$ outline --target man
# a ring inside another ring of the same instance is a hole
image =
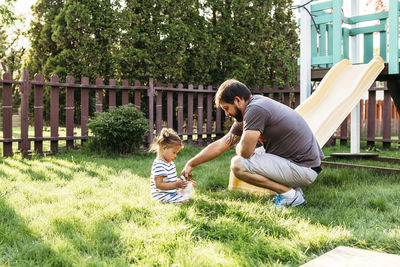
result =
[[[191,173],[194,167],[217,157],[236,144],[236,155],[231,162],[231,169],[236,177],[250,184],[269,189],[277,193],[274,204],[280,207],[287,206],[302,206],[307,205],[301,187],[309,185],[314,181],[321,170],[320,165],[324,156],[311,130],[305,121],[297,112],[282,104],[267,97],[251,94],[250,90],[242,83],[233,79],[224,82],[219,88],[216,94],[215,103],[223,109],[226,115],[234,117],[235,121],[230,130],[224,137],[212,143],[187,162],[181,174],[191,179]],[[256,149],[257,143],[263,146]]]

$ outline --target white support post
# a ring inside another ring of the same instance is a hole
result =
[[[350,146],[350,153],[360,153],[360,103],[358,103],[351,113]],[[350,55],[352,63],[360,63],[360,36],[356,35],[351,38],[351,51]],[[359,15],[359,8],[360,8],[358,0],[352,0],[351,5],[351,17]],[[351,27],[357,27],[357,23],[356,25]]]
[[[310,16],[307,11],[303,8],[301,8],[300,35],[300,103],[302,103],[310,96],[311,92],[311,20]],[[302,0],[300,4],[304,4],[308,2],[308,0]],[[310,11],[310,3],[306,6]]]
[[[350,149],[350,153],[354,153],[356,154],[360,153],[360,103],[358,103],[351,113],[351,128]]]

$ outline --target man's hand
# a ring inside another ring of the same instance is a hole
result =
[[[229,149],[240,140],[240,136],[237,136],[229,133],[222,138],[217,140],[210,144],[199,153],[188,161],[185,166],[181,173],[187,180],[191,180],[193,175],[192,174],[193,168],[201,164],[209,161],[217,157]]]
[[[181,175],[183,175],[187,180],[191,180],[193,176],[193,174],[191,172],[193,171],[193,167],[189,164],[189,161],[185,166],[181,173]]]

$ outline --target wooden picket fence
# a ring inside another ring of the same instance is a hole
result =
[[[389,93],[386,82],[384,82],[382,86],[377,86],[377,82],[371,86],[368,92],[368,98],[360,101],[361,127],[361,140],[366,141],[369,146],[374,146],[376,142],[382,142],[384,147],[390,147],[390,143],[400,143],[400,122],[399,115]],[[343,122],[337,132],[335,137],[341,140],[341,144],[345,144],[349,138],[350,133],[349,131],[351,118],[350,114]],[[383,100],[377,100],[377,92],[383,92]]]
[[[3,156],[9,156],[13,154],[13,143],[18,143],[18,150],[25,156],[32,152],[31,146],[33,142],[33,150],[39,154],[43,153],[43,142],[50,141],[50,151],[55,154],[59,149],[60,141],[66,141],[66,148],[73,148],[77,140],[81,140],[81,144],[89,138],[87,125],[89,118],[89,109],[102,113],[106,108],[111,109],[116,108],[117,103],[124,105],[132,102],[140,110],[144,111],[149,120],[150,132],[147,138],[148,144],[163,127],[174,128],[187,142],[202,145],[222,136],[224,132],[225,115],[220,108],[216,108],[213,101],[217,86],[204,86],[200,85],[196,88],[192,85],[185,87],[181,84],[175,87],[171,84],[165,85],[160,83],[154,84],[152,77],[144,83],[135,80],[133,84],[124,79],[119,86],[114,79],[110,79],[107,86],[101,78],[96,79],[95,84],[90,84],[88,78],[84,77],[76,84],[74,77],[68,76],[65,83],[61,82],[56,75],[52,76],[49,81],[45,81],[43,75],[37,73],[33,80],[29,80],[29,73],[24,70],[21,81],[14,81],[10,73],[5,73],[0,83],[2,90],[2,104],[3,136],[0,140],[3,145]],[[362,102],[364,113],[367,119],[368,131],[367,137],[362,139],[372,142],[378,141],[386,143],[399,142],[399,138],[392,138],[391,131],[391,125],[393,114],[398,122],[398,113],[394,112],[389,93],[385,87],[376,87],[375,85],[370,88],[368,102]],[[283,88],[265,86],[261,87],[257,86],[251,89],[254,94],[262,94],[281,102],[294,109],[299,105],[300,99],[299,86],[291,87],[287,85]],[[20,137],[13,137],[12,126],[13,109],[12,90],[13,85],[18,87],[21,93],[21,112]],[[334,137],[344,142],[348,139],[348,119],[346,119]],[[80,125],[76,125],[74,118],[76,111],[74,96],[77,88],[80,92]],[[43,137],[44,119],[43,112],[50,112],[50,137]],[[65,90],[65,118],[60,118],[60,95],[61,90]],[[377,109],[382,115],[383,138],[378,136],[375,131],[378,120]],[[46,87],[50,92],[50,111],[44,110],[44,101],[43,94]],[[33,93],[34,103],[32,121],[29,120],[29,96]],[[376,93],[383,89],[385,97],[382,104],[376,100]],[[60,119],[66,127],[66,136],[59,136]],[[95,103],[90,103],[89,98],[90,93],[95,95]],[[34,127],[34,136],[29,136],[29,125]],[[75,135],[74,127],[80,127],[81,131],[80,135]],[[107,98],[109,103],[104,103]]]

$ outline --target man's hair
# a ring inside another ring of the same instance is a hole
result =
[[[221,85],[217,91],[215,98],[215,103],[217,107],[220,106],[220,103],[223,102],[230,104],[234,104],[234,99],[236,96],[245,100],[249,100],[251,95],[250,91],[246,85],[234,79],[230,79],[228,80],[227,80],[223,83]]]

